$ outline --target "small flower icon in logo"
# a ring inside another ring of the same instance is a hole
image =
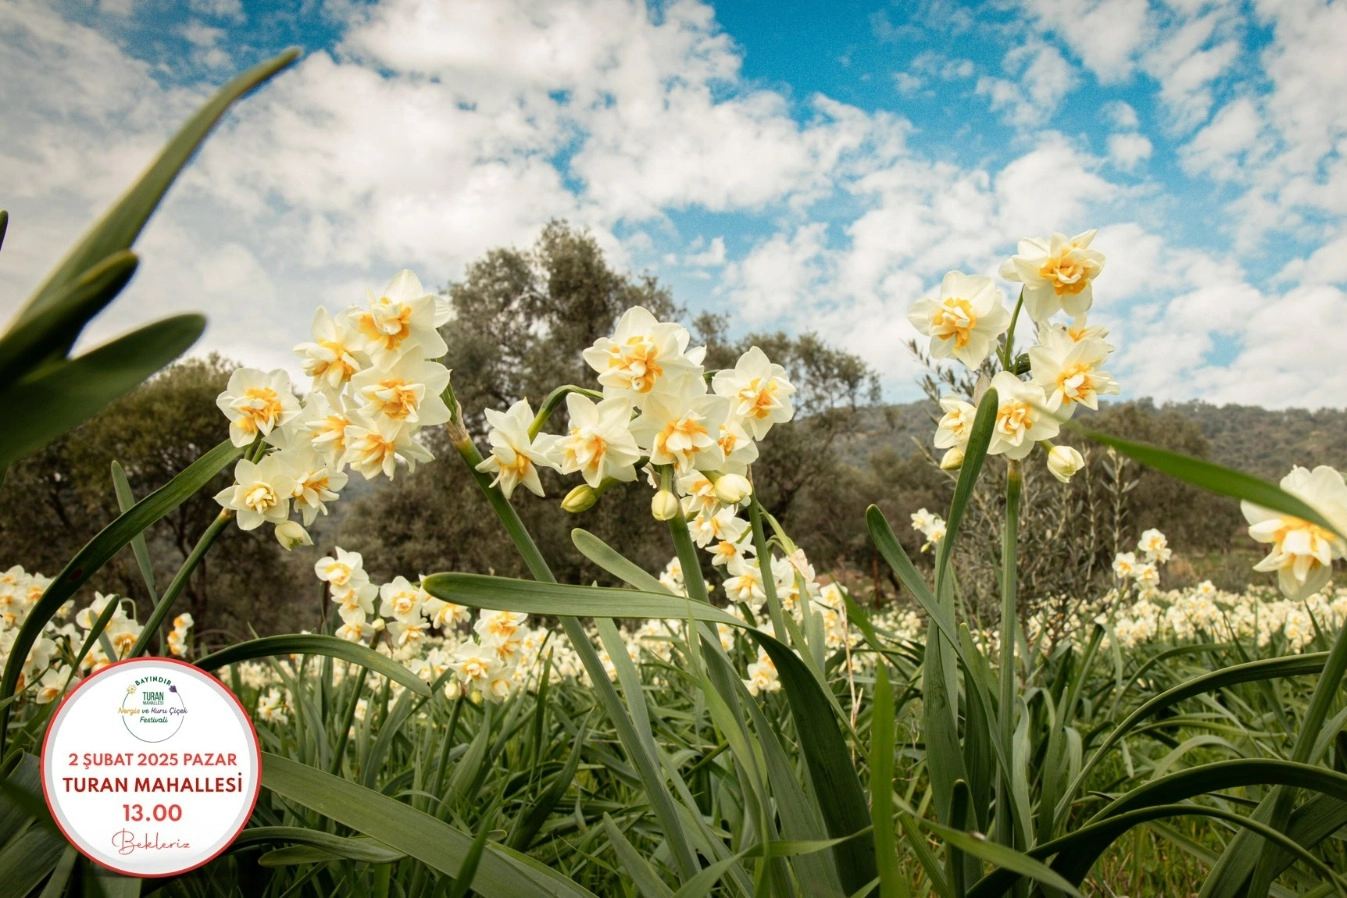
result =
[[[132,686],[128,686],[126,691],[128,695],[131,694],[135,693],[135,687],[133,684]]]
[[[169,691],[173,693],[177,693],[177,690],[176,685],[170,685],[169,690]]]

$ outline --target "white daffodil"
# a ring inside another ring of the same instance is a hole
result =
[[[1073,447],[1062,445],[1055,445],[1048,452],[1047,466],[1051,474],[1062,483],[1067,483],[1073,475],[1084,467],[1085,463],[1084,459],[1080,452]]]
[[[743,424],[733,416],[728,416],[721,426],[717,442],[725,458],[721,469],[727,473],[744,474],[748,468],[759,456],[758,444],[750,437]]]
[[[641,414],[631,425],[631,431],[640,446],[647,450],[651,465],[674,465],[677,474],[682,475],[694,470],[720,470],[726,456],[717,439],[729,409],[729,400],[715,395],[697,395],[690,390],[682,394],[662,394],[649,397]]]
[[[1009,372],[1001,371],[992,379],[991,384],[998,394],[998,410],[988,454],[1004,454],[1012,460],[1020,460],[1026,457],[1037,442],[1055,437],[1060,429],[1059,423],[1042,409],[1046,404],[1046,397],[1042,388],[1035,384],[1021,381]]]
[[[977,410],[975,406],[955,396],[942,396],[939,403],[945,413],[938,422],[934,440],[935,448],[944,449],[963,448],[967,445],[975,419]]]
[[[749,527],[747,522],[735,516],[733,508],[725,508],[713,513],[701,513],[689,523],[689,529],[696,544],[700,547],[704,547],[713,542],[728,540],[734,542],[740,539]]]
[[[312,537],[302,525],[295,521],[287,520],[275,525],[274,532],[276,539],[288,552],[300,546],[308,546],[313,545]]]
[[[1119,386],[1111,374],[1101,368],[1109,354],[1109,347],[1102,340],[1087,338],[1075,342],[1064,330],[1050,329],[1043,333],[1041,343],[1030,348],[1028,353],[1034,382],[1042,386],[1048,397],[1048,408],[1055,412],[1060,410],[1071,416],[1079,404],[1097,410],[1099,394],[1118,394]]]
[[[1035,322],[1045,322],[1060,310],[1075,318],[1085,315],[1092,303],[1092,282],[1100,273],[1105,263],[1104,254],[1089,248],[1097,231],[1090,230],[1069,238],[1058,232],[1047,238],[1027,238],[1019,242],[1018,253],[1002,264],[1000,274],[1005,280],[1023,282],[1024,308]]]
[[[792,397],[797,389],[785,378],[785,370],[781,365],[772,363],[760,348],[753,346],[739,358],[734,369],[717,371],[712,380],[712,390],[716,394],[730,399],[730,417],[741,422],[754,440],[762,440],[773,424],[789,421],[793,415]]]
[[[390,364],[399,355],[416,348],[420,358],[441,358],[447,351],[447,346],[436,329],[437,320],[442,314],[435,297],[425,291],[419,279],[410,271],[404,269],[398,273],[378,297],[368,293],[368,306],[364,309],[352,309],[349,314],[362,343],[362,348],[376,365]]]
[[[675,482],[677,492],[682,498],[682,507],[686,517],[691,518],[702,513],[715,513],[722,505],[716,493],[715,483],[700,471],[694,470],[677,478]]]
[[[414,440],[411,429],[386,418],[369,420],[352,415],[350,424],[345,428],[344,435],[347,448],[340,463],[351,467],[369,480],[382,473],[392,480],[399,462],[406,464],[409,470],[414,470],[416,463],[434,460],[430,451]]]
[[[1330,578],[1332,561],[1347,555],[1347,545],[1332,532],[1298,518],[1269,510],[1245,501],[1240,505],[1250,525],[1249,533],[1257,542],[1272,544],[1271,552],[1253,568],[1261,572],[1277,571],[1280,590],[1291,600],[1302,600],[1323,588]],[[1341,532],[1347,531],[1347,485],[1339,472],[1329,466],[1318,466],[1312,471],[1296,465],[1280,484],[1281,488],[1312,506]]]
[[[252,530],[267,522],[279,524],[289,517],[290,500],[295,488],[295,475],[280,454],[272,454],[255,463],[244,459],[239,461],[235,469],[235,483],[215,496],[216,501],[224,507],[235,510],[238,524],[241,530]]]
[[[722,540],[707,549],[712,555],[712,566],[726,566],[735,559],[746,560],[746,555],[755,553],[755,548],[751,542],[747,540],[741,541]]]
[[[233,445],[240,447],[250,445],[259,433],[265,436],[300,413],[300,404],[292,393],[288,374],[280,369],[269,372],[240,367],[231,374],[226,389],[217,399],[217,405],[230,421],[230,437]]]
[[[765,587],[763,581],[763,575],[758,561],[744,558],[730,560],[725,570],[731,575],[723,584],[724,591],[732,602],[742,602],[748,604],[756,610],[766,599]]]
[[[505,412],[489,409],[484,413],[491,428],[487,437],[492,451],[475,469],[480,472],[495,474],[492,486],[498,486],[505,497],[509,500],[515,488],[521,484],[537,496],[543,496],[543,489],[537,470],[538,465],[550,466],[549,453],[553,447],[556,436],[540,434],[536,437],[530,437],[528,432],[535,416],[527,400],[519,400]]]
[[[312,449],[330,470],[340,470],[343,465],[342,460],[347,450],[346,431],[353,421],[342,404],[343,396],[330,397],[322,392],[313,392],[306,397],[299,414],[269,436],[267,441],[283,450],[307,447]]]
[[[334,591],[343,590],[363,582],[368,582],[368,576],[363,569],[363,557],[359,552],[349,551],[336,547],[334,557],[326,556],[316,562],[314,568],[317,578],[328,583]]]
[[[382,601],[378,613],[385,617],[392,617],[401,623],[410,623],[422,619],[422,605],[429,597],[418,584],[413,584],[404,577],[400,576],[380,587],[379,592]]]
[[[441,396],[450,381],[450,371],[439,363],[419,358],[411,351],[398,357],[389,364],[368,368],[351,379],[351,392],[360,413],[368,419],[385,418],[397,423],[420,427],[442,424],[450,420],[450,411]]]
[[[1126,579],[1132,577],[1136,569],[1137,565],[1135,554],[1130,552],[1126,553],[1118,553],[1115,558],[1112,564],[1112,569],[1116,578],[1121,579]]]
[[[293,350],[300,358],[304,373],[312,378],[315,389],[333,393],[340,391],[353,376],[369,364],[368,358],[359,348],[362,342],[349,317],[333,318],[326,308],[320,306],[316,310],[312,326],[312,341],[297,344]]]
[[[604,386],[605,395],[628,395],[639,408],[649,394],[672,389],[678,390],[682,381],[701,378],[702,370],[700,363],[704,351],[688,352],[689,332],[676,323],[660,322],[646,309],[638,306],[627,310],[617,323],[613,337],[600,339],[582,353],[585,362],[598,373],[598,382]]]
[[[968,275],[952,270],[943,277],[938,299],[923,298],[913,304],[908,313],[909,321],[924,335],[931,337],[930,356],[936,359],[954,358],[971,369],[976,369],[991,354],[997,338],[1010,326],[1011,314],[1004,306],[1002,293],[989,277]]]
[[[1167,539],[1163,533],[1157,529],[1153,528],[1143,532],[1139,538],[1137,548],[1151,561],[1162,564],[1167,562],[1172,554],[1172,550],[1168,547]]]
[[[435,597],[429,597],[422,600],[422,611],[433,626],[441,629],[447,632],[453,630],[458,624],[468,621],[471,616],[470,611],[466,607],[445,601]]]
[[[597,403],[582,394],[572,393],[567,396],[569,432],[556,438],[549,452],[550,460],[562,474],[580,473],[589,486],[596,488],[606,479],[622,482],[634,481],[637,477],[635,465],[641,454],[629,427],[633,408],[628,397],[614,396]]]

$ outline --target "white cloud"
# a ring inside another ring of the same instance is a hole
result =
[[[1107,103],[1100,109],[1107,120],[1116,128],[1126,131],[1137,129],[1139,125],[1139,117],[1134,107],[1122,100],[1115,100]]]
[[[684,257],[683,264],[694,267],[718,267],[724,265],[726,260],[726,249],[723,237],[717,236],[711,240],[709,245],[705,249],[690,253]],[[701,245],[700,238],[694,245],[694,250]]]
[[[1100,161],[1077,150],[1059,135],[1048,133],[1041,136],[1039,147],[1008,164],[996,177],[995,190],[1001,209],[1002,233],[1019,236],[1044,235],[1055,231],[1074,232],[1086,229],[1091,223],[1083,219],[1087,210],[1116,196],[1119,188],[1094,172]]]
[[[1185,133],[1206,120],[1213,102],[1211,83],[1229,69],[1240,53],[1240,45],[1237,39],[1222,39],[1222,35],[1230,30],[1233,13],[1228,7],[1218,7],[1210,12],[1166,31],[1164,39],[1144,56],[1141,66],[1159,85],[1159,97],[1168,110],[1171,126],[1176,132]]]
[[[1010,80],[986,76],[978,79],[975,90],[977,94],[988,96],[992,110],[1004,112],[1008,122],[1019,127],[1036,126],[1048,120],[1056,111],[1061,101],[1077,83],[1073,69],[1057,49],[1049,45],[1016,47],[1007,53],[1003,61],[1003,69],[1019,80]]]
[[[1109,159],[1122,170],[1130,171],[1135,168],[1137,164],[1151,158],[1153,147],[1151,141],[1143,135],[1136,133],[1119,133],[1110,135],[1107,141]]]
[[[1180,151],[1180,160],[1185,169],[1194,173],[1203,173],[1217,179],[1232,180],[1241,178],[1244,174],[1241,164],[1247,154],[1255,150],[1262,122],[1254,101],[1248,97],[1240,97],[1222,108],[1207,126],[1197,133]]]
[[[1292,260],[1278,274],[1276,280],[1283,283],[1290,282],[1308,285],[1340,284],[1347,285],[1347,233],[1343,233],[1320,246],[1306,258]]]
[[[1095,74],[1103,83],[1114,83],[1126,80],[1134,71],[1136,54],[1151,38],[1153,27],[1149,20],[1147,0],[1021,0],[1021,4],[1037,21],[1040,28],[1057,34],[1066,42],[1083,66]]]

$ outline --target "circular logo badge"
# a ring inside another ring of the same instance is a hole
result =
[[[48,728],[41,758],[43,787],[47,802],[65,837],[90,859],[121,874],[139,877],[171,876],[199,867],[220,854],[240,833],[251,815],[260,787],[260,750],[253,724],[237,698],[213,676],[185,662],[164,658],[142,658],[115,663],[82,681],[60,705]]]

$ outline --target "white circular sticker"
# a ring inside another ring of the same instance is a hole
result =
[[[57,823],[68,840],[93,861],[122,874],[139,877],[173,876],[205,864],[225,850],[248,823],[260,789],[260,751],[255,729],[238,699],[211,675],[187,663],[167,658],[145,658],[118,662],[83,680],[61,704],[48,727],[41,759],[44,794]]]

